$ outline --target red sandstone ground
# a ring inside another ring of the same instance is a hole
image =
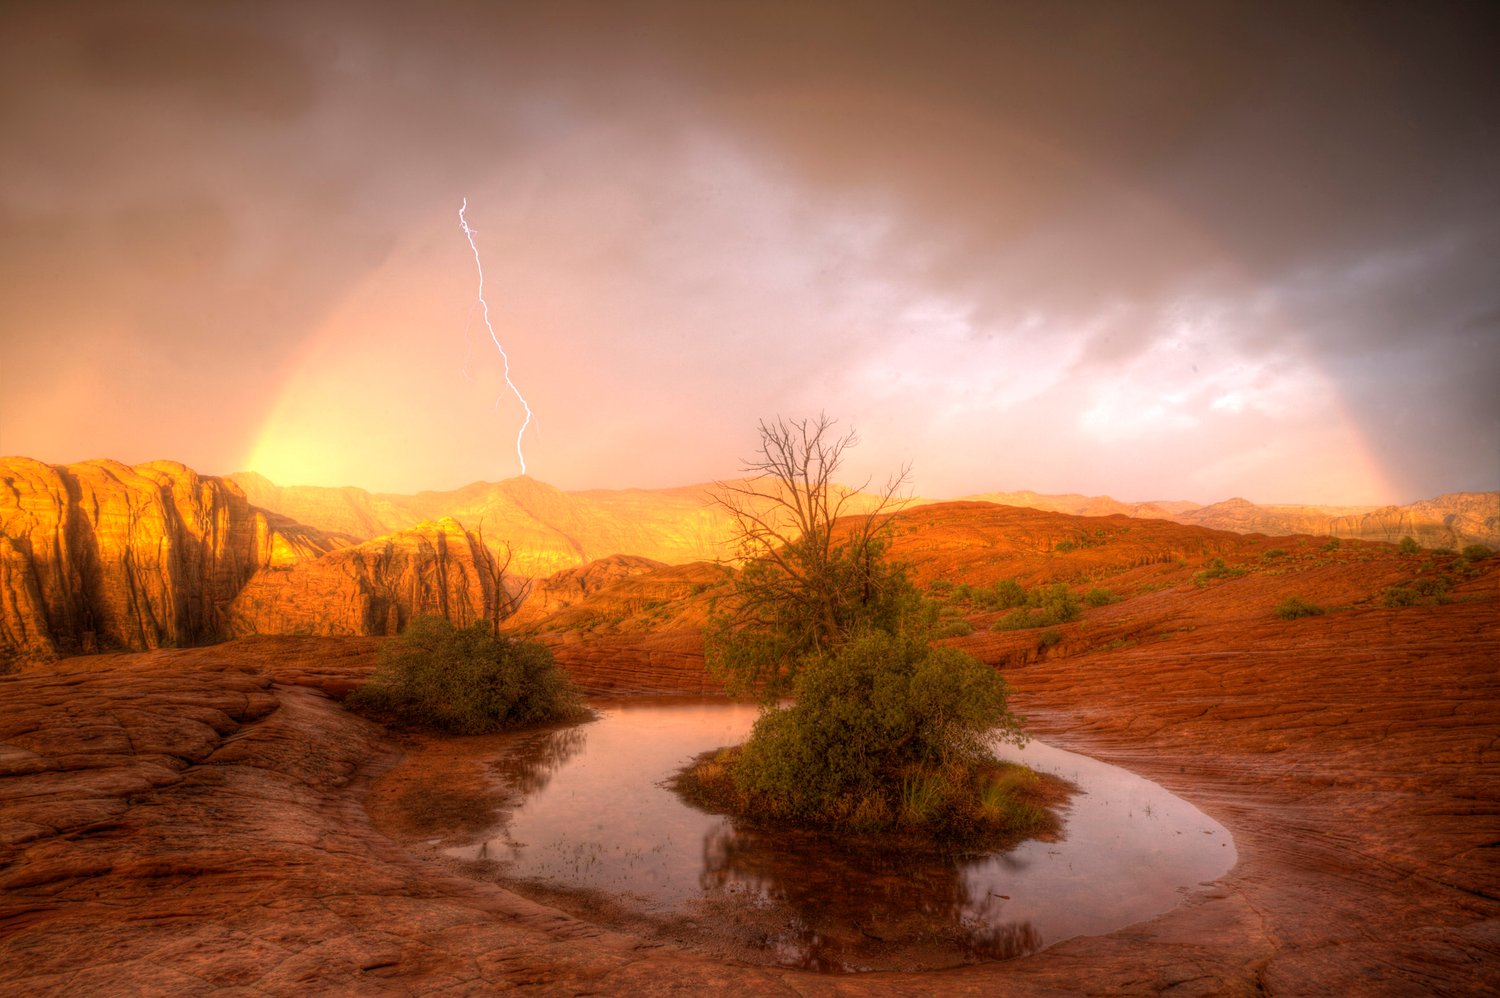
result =
[[[458,745],[396,738],[342,711],[333,699],[370,669],[378,639],[255,638],[206,649],[68,660],[0,683],[0,993],[471,993],[524,984],[544,993],[1086,993],[1471,994],[1500,990],[1500,569],[1492,558],[1452,587],[1450,604],[1385,608],[1384,587],[1445,568],[1452,559],[1400,559],[1389,546],[1349,544],[1330,554],[1311,540],[1164,533],[1147,544],[1134,526],[1070,552],[1041,547],[1046,528],[1012,531],[1010,546],[987,535],[994,524],[963,517],[902,538],[920,578],[983,582],[1007,574],[1105,584],[1130,597],[1059,628],[1062,641],[1044,650],[1033,631],[980,632],[959,642],[1002,666],[1038,736],[1146,774],[1204,809],[1233,832],[1241,861],[1222,881],[1169,914],[1103,937],[1070,940],[1026,959],[928,974],[832,977],[738,965],[608,932],[426,862],[407,842],[484,820],[483,782],[467,778]],[[701,661],[691,632],[667,630],[558,645],[559,658],[593,687],[702,688]],[[450,754],[452,779],[426,788],[436,815],[425,827],[403,822],[404,779],[429,752]],[[1281,621],[1271,611],[1290,594],[1336,608],[1320,617]],[[1213,554],[1250,572],[1199,588],[1191,580]]]

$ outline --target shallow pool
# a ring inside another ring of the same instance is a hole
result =
[[[1064,811],[1061,841],[1029,841],[1001,854],[883,849],[805,832],[761,833],[686,806],[665,784],[694,757],[707,750],[743,741],[758,713],[753,706],[717,700],[657,699],[599,704],[599,719],[569,728],[513,735],[493,764],[497,778],[515,793],[516,802],[503,825],[481,841],[446,851],[458,859],[487,861],[497,877],[525,892],[530,888],[582,915],[630,910],[633,924],[660,922],[663,934],[751,959],[828,970],[911,969],[1022,955],[1073,936],[1106,933],[1171,909],[1191,890],[1224,874],[1236,860],[1232,839],[1224,827],[1156,784],[1114,766],[1033,741],[1023,750],[1001,745],[996,754],[1063,777],[1080,788]]]

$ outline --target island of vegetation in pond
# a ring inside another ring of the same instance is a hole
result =
[[[1049,808],[1066,799],[1068,784],[1018,764],[998,761],[989,748],[995,735],[1020,744],[1018,723],[1006,706],[1004,684],[995,672],[955,649],[929,646],[913,637],[874,630],[847,643],[835,656],[808,664],[796,677],[792,706],[766,708],[745,745],[709,752],[678,776],[674,786],[686,800],[706,810],[754,820],[861,833],[892,833],[999,848],[1022,839],[1056,834],[1058,821]]]
[[[844,452],[858,441],[852,432],[836,437],[832,419],[762,421],[759,454],[746,464],[747,480],[722,486],[720,501],[735,519],[744,564],[711,616],[706,639],[709,663],[732,691],[759,693],[765,708],[746,744],[703,756],[677,778],[676,787],[686,799],[708,810],[758,821],[859,833],[887,833],[992,846],[1057,830],[1048,806],[1066,798],[1066,786],[1019,766],[997,762],[988,748],[992,739],[1024,743],[1020,719],[1008,709],[1006,684],[996,672],[960,650],[931,644],[938,609],[909,580],[905,567],[887,558],[890,517],[907,474],[897,474],[863,514],[840,518],[855,495],[833,484]],[[788,693],[795,699],[791,706],[776,705]]]

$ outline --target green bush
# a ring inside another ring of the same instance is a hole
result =
[[[1387,607],[1399,607],[1416,605],[1422,602],[1421,597],[1414,591],[1406,586],[1397,586],[1387,587],[1382,596],[1383,605]]]
[[[1025,605],[1027,601],[1027,593],[1024,587],[1014,579],[1003,579],[996,582],[988,592],[989,597],[987,604],[990,609],[1009,609]]]
[[[1245,575],[1247,570],[1229,567],[1221,557],[1214,557],[1206,565],[1204,569],[1195,575],[1194,579],[1197,584],[1202,585],[1209,581],[1224,578],[1231,578]]]
[[[1024,742],[1019,719],[1008,710],[1006,685],[996,671],[957,649],[930,646],[907,636],[872,631],[851,641],[836,656],[808,664],[797,675],[793,705],[764,712],[744,745],[698,765],[721,766],[737,797],[733,810],[760,818],[856,830],[919,829],[935,834],[962,833],[985,802],[984,786],[976,785],[977,774],[996,768],[988,746],[992,735],[1017,743]]]
[[[1421,552],[1421,547],[1413,537],[1409,536],[1404,536],[1399,543],[1398,550],[1402,555],[1413,556]]]
[[[1038,645],[1039,649],[1045,649],[1050,648],[1060,643],[1064,636],[1058,631],[1050,629],[1043,632],[1038,639]]]
[[[1284,601],[1276,607],[1275,613],[1278,618],[1285,620],[1290,620],[1303,617],[1321,615],[1326,612],[1323,607],[1305,600],[1300,597],[1294,596]]]
[[[956,619],[940,624],[933,633],[934,638],[962,637],[969,636],[974,632],[974,628],[967,620]]]
[[[1277,548],[1267,550],[1263,554],[1263,560],[1270,561],[1285,557],[1288,553],[1285,549]]]
[[[1321,551],[1330,553],[1338,550],[1342,544],[1338,537],[1332,537],[1321,547]]]
[[[344,701],[349,709],[387,724],[433,729],[450,734],[484,734],[524,725],[575,718],[587,714],[569,677],[556,667],[550,651],[541,644],[495,636],[484,622],[460,630],[445,618],[431,616],[414,619],[404,632],[381,649],[378,665],[372,677]]]
[[[1034,587],[1028,594],[1024,605],[1015,607],[993,625],[993,629],[999,631],[1051,626],[1075,620],[1080,612],[1079,600],[1065,583]]]
[[[1464,558],[1471,562],[1484,560],[1494,555],[1494,551],[1486,545],[1476,543],[1465,546],[1462,550],[1462,554]]]
[[[1091,589],[1084,595],[1084,601],[1088,606],[1096,608],[1115,602],[1116,598],[1112,591],[1103,587],[1096,587]]]

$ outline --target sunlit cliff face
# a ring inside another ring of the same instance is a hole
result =
[[[0,329],[0,450],[52,460],[177,458],[210,473],[253,468],[278,481],[411,491],[518,474],[521,410],[482,339],[474,262],[454,214],[467,196],[495,324],[537,422],[526,433],[527,471],[564,488],[672,485],[735,474],[759,417],[827,412],[862,431],[847,477],[855,482],[913,461],[916,489],[940,497],[1013,487],[1159,498],[1368,503],[1495,486],[1500,299],[1489,264],[1500,247],[1495,108],[1478,97],[1499,87],[1475,26],[1431,15],[1309,13],[1293,34],[1259,14],[1192,6],[1167,16],[1082,8],[848,12],[675,5],[561,18],[538,10],[372,7],[354,21],[329,4],[247,8],[36,8],[16,17],[0,46],[1,112],[12,140],[0,152]]]

